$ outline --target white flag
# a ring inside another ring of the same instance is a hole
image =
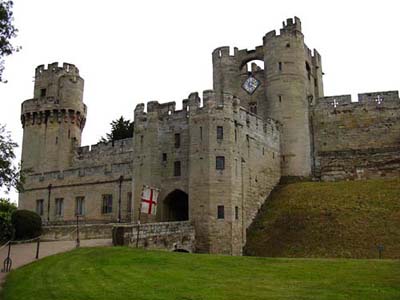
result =
[[[141,212],[146,214],[155,215],[156,215],[157,207],[157,202],[159,191],[158,189],[146,186],[143,186],[143,188],[141,198]]]

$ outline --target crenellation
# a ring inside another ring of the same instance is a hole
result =
[[[389,101],[390,102],[394,102],[393,104],[400,104],[399,94],[398,91],[382,91],[380,92],[364,93],[358,94],[358,102],[363,103],[369,103],[367,102],[379,104],[384,104]]]
[[[40,202],[44,203],[42,220],[49,224],[75,221],[78,202],[84,206],[82,219],[87,223],[136,222],[140,216],[141,223],[161,222],[167,227],[175,221],[190,221],[196,231],[195,252],[201,252],[240,255],[246,242],[246,232],[264,201],[283,176],[312,177],[316,180],[348,180],[400,176],[400,102],[397,90],[358,94],[358,102],[353,102],[350,95],[324,97],[321,54],[304,43],[300,19],[295,17],[286,20],[278,33],[274,30],[264,35],[262,45],[247,49],[220,47],[212,51],[213,74],[213,88],[202,92],[202,100],[196,91],[182,101],[182,110],[176,110],[176,103],[152,101],[136,105],[134,112],[134,133],[131,138],[81,147],[81,135],[86,119],[87,108],[83,102],[83,81],[75,65],[64,63],[61,67],[56,63],[36,67],[33,98],[21,103],[21,121],[24,131],[22,166],[29,171],[24,192],[20,194],[20,208],[34,210]],[[154,187],[160,191],[155,215],[141,214],[139,210],[143,185]],[[64,199],[64,215],[56,215],[55,199]],[[150,225],[150,230],[163,227]]]
[[[53,62],[55,63],[48,64],[46,69],[45,65],[39,65],[35,70],[35,78],[39,78],[48,73],[56,73],[63,72],[68,73],[72,75],[79,75],[79,70],[75,65],[68,63],[63,62],[62,67],[59,67],[59,63],[57,62]]]
[[[342,95],[319,98],[317,102],[316,110],[326,110],[327,112],[331,112],[336,111],[340,109],[351,110],[364,109],[373,107],[378,108],[390,108],[399,107],[400,103],[398,91],[381,91],[383,92],[363,93],[358,95],[358,101],[352,103],[352,99],[351,95]]]

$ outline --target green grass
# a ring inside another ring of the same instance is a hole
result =
[[[400,258],[400,179],[388,180],[349,181],[335,182],[302,182],[283,185],[273,191],[248,231],[246,250],[249,255],[276,257],[336,257],[359,258],[378,258],[377,244],[385,247],[383,254],[384,258]]]
[[[237,299],[316,299],[320,300],[331,299],[339,300],[344,299],[400,299],[400,262],[396,260],[295,259],[264,258],[254,257],[238,257],[147,251],[121,247],[111,248],[85,248],[62,254],[51,256],[11,272],[5,284],[2,297],[7,300],[17,299],[42,300],[72,299],[70,300],[89,299],[138,299],[164,300],[173,299],[192,300]]]

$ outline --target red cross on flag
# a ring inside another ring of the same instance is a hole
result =
[[[155,215],[156,215],[157,207],[157,202],[159,191],[158,189],[151,187],[147,186],[143,186],[143,188],[141,198],[141,212],[146,214]]]

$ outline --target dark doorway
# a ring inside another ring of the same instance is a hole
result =
[[[180,190],[175,190],[166,196],[164,203],[164,221],[184,221],[189,219],[189,218],[188,195],[184,192]]]

